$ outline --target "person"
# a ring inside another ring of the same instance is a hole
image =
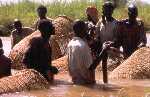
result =
[[[117,20],[112,16],[114,9],[114,7],[112,3],[108,1],[109,2],[105,2],[102,7],[102,17],[98,22],[96,26],[96,30],[97,38],[100,38],[101,42],[103,43],[107,41],[114,41],[115,37],[114,37],[116,33],[117,29]]]
[[[36,31],[38,29],[38,25],[39,21],[43,19],[48,19],[46,20],[52,21],[52,19],[51,19],[46,16],[47,12],[47,8],[45,6],[41,5],[37,8],[37,13],[39,18],[38,18],[34,24],[34,27]]]
[[[30,40],[29,48],[26,51],[23,59],[23,63],[28,67],[26,68],[34,69],[41,73],[49,82],[53,81],[54,77],[54,74],[57,74],[58,72],[57,68],[53,66],[52,65],[51,60],[52,62],[51,57],[52,53],[51,51],[51,47],[49,43],[49,37],[50,39],[51,35],[54,35],[54,29],[55,29],[53,25],[50,21],[43,19],[39,21],[38,26],[38,30],[41,34],[42,35],[38,37],[34,37],[34,38]]]
[[[22,24],[20,20],[16,19],[14,20],[14,24],[13,24],[15,29],[11,32],[11,44],[13,49],[13,46],[23,39],[24,38],[30,34],[34,31],[32,28],[26,27],[22,27]]]
[[[85,22],[80,20],[76,20],[74,23],[73,28],[75,36],[73,38],[69,43],[68,46],[67,50],[68,48],[68,65],[69,73],[72,78],[73,83],[76,84],[94,84],[95,82],[95,74],[94,70],[89,70],[88,68],[91,63],[92,65],[93,60],[92,59],[91,51],[89,47],[85,37],[87,33],[86,32],[86,26]]]
[[[90,6],[86,8],[86,14],[88,21],[95,25],[97,24],[98,20],[99,13],[98,12],[97,8],[94,6]]]
[[[141,47],[146,46],[147,41],[146,34],[144,30],[144,25],[143,21],[137,18],[138,14],[138,8],[134,5],[131,4],[128,8],[128,19],[122,20],[118,23],[119,27],[118,28],[118,36],[117,40],[118,39],[117,43],[119,43],[118,45],[122,46],[123,50],[123,51],[125,58],[127,58],[136,50]]]
[[[110,44],[108,41],[112,41],[112,42],[116,40],[116,36],[115,38],[117,31],[117,20],[115,18],[114,19],[112,15],[114,10],[114,7],[112,3],[108,1],[109,2],[105,2],[102,7],[102,19],[99,20],[96,26],[96,39],[100,41],[102,46],[105,42],[107,44],[107,41],[108,43],[110,46],[111,42]],[[108,83],[107,70],[107,63],[108,55],[106,51],[104,54],[103,52],[102,62],[103,78],[104,83]],[[96,53],[98,54],[104,51],[100,51],[103,49],[96,48],[97,50],[95,51],[99,50],[99,53]],[[97,56],[99,55],[95,55]],[[93,66],[95,66],[94,64]]]
[[[95,35],[95,31],[96,25],[99,19],[98,16],[99,18],[99,14],[97,8],[94,6],[89,6],[87,7],[85,12],[87,17],[87,21],[85,22],[87,26],[87,33],[88,33],[86,37],[88,44],[92,52],[93,59],[94,59],[97,52],[95,48],[98,48],[96,49],[101,48],[100,40],[99,42],[95,37],[96,33]]]
[[[5,76],[10,76],[11,74],[11,68],[12,62],[9,58],[4,55],[3,44],[2,45],[2,41],[0,38],[0,78],[7,77]]]
[[[98,21],[98,14],[99,16],[97,8],[94,6],[90,6],[86,8],[86,11],[87,21],[85,22],[87,26],[87,30],[88,28],[87,32],[89,36],[90,37],[87,37],[89,41],[90,42],[90,41],[93,42],[93,41],[95,38],[95,27]],[[89,43],[89,44],[93,44],[91,43]]]

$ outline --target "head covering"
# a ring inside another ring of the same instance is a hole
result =
[[[98,16],[98,11],[96,7],[94,6],[90,6],[86,8],[86,14],[90,15],[91,16]]]
[[[97,24],[98,20],[98,14],[99,16],[97,8],[94,6],[90,6],[86,8],[86,14],[90,16],[94,22],[95,21]]]

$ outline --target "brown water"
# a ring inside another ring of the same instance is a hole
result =
[[[96,75],[96,82],[98,83],[92,86],[88,85],[90,86],[73,85],[69,76],[68,73],[63,73],[56,75],[55,80],[56,78],[55,83],[49,86],[49,89],[45,90],[40,90],[28,91],[13,93],[6,94],[0,95],[0,97],[150,97],[150,80],[110,80],[109,78],[109,84],[103,84],[102,80],[102,76],[100,72],[97,72]],[[10,38],[2,38],[5,52],[5,55],[8,55],[10,50]],[[150,35],[147,35],[148,39],[148,46],[150,43]]]

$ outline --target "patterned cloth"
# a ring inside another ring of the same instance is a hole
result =
[[[12,31],[11,35],[12,43],[12,47],[24,38],[29,35],[33,32],[33,29],[28,27],[24,27],[23,29],[22,27],[22,32],[20,34],[16,29]]]
[[[134,51],[138,49],[138,46],[141,44],[139,43],[143,43],[146,44],[147,42],[146,34],[144,30],[144,25],[142,21],[140,20],[136,20],[138,21],[134,24],[130,24],[128,19],[124,20],[123,20],[119,22],[118,32],[117,36],[118,38],[116,39],[118,39],[117,43],[119,43],[119,45],[123,47],[123,50],[126,57],[129,57]]]
[[[68,62],[69,72],[72,78],[72,81],[75,83],[85,84],[86,83],[95,83],[95,75],[94,71],[92,71],[88,70],[89,65],[93,64],[92,63],[92,57],[90,49],[88,45],[85,41],[78,37],[75,37],[69,42],[68,47]]]

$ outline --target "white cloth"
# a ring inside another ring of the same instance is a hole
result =
[[[72,78],[73,82],[77,82],[78,84],[78,82],[83,83],[95,81],[95,72],[93,71],[88,70],[89,65],[91,65],[93,61],[92,58],[91,52],[89,47],[87,43],[80,38],[79,37],[75,37],[69,42],[68,47],[68,63],[69,67],[68,65],[70,75]]]
[[[114,41],[115,35],[117,32],[117,20],[113,20],[112,22],[106,22],[105,26],[101,21],[101,20],[97,23],[96,27],[97,27],[96,31],[97,37],[100,37],[102,43],[106,42],[107,41]]]

